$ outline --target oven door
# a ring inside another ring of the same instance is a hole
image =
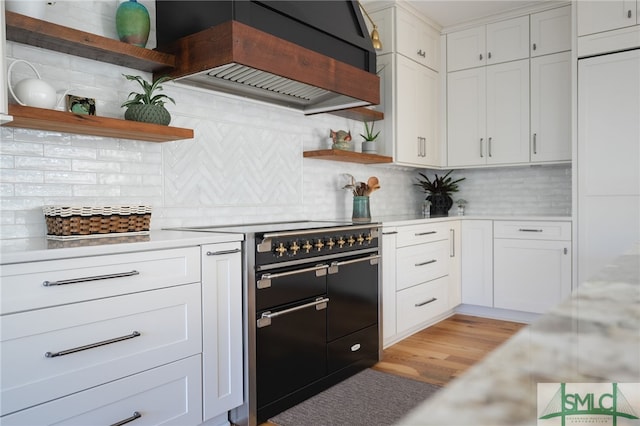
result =
[[[257,404],[258,410],[325,376],[327,372],[326,337],[326,315],[329,299],[322,297],[308,299],[295,304],[287,305],[268,311],[258,312],[256,334],[256,355]]]

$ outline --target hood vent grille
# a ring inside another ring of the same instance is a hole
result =
[[[247,85],[256,88],[270,91],[282,95],[289,96],[300,99],[307,102],[313,102],[330,94],[331,93],[327,90],[296,81],[267,72],[235,63],[233,63],[216,68],[207,74],[215,78],[220,78],[232,82]]]

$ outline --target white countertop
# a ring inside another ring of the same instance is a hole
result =
[[[537,383],[601,383],[635,384],[636,396],[640,394],[640,246],[636,246],[632,251],[604,269],[597,276],[581,285],[570,298],[518,333],[504,344],[420,406],[398,423],[402,425],[453,425],[494,426],[536,425],[545,407],[537,407]],[[545,400],[540,406],[551,402]],[[637,404],[636,415],[640,415]]]
[[[573,219],[568,216],[502,216],[498,215],[494,216],[477,216],[467,215],[463,216],[451,215],[447,217],[425,218],[419,215],[396,215],[392,216],[387,216],[373,217],[373,220],[377,222],[381,222],[383,226],[401,226],[426,223],[432,223],[455,220],[494,220],[517,221],[570,221]]]
[[[5,264],[89,256],[183,247],[197,245],[241,241],[245,238],[243,234],[220,233],[208,233],[166,230],[155,230],[146,235],[121,235],[97,238],[73,239],[61,241],[44,238],[12,239],[0,240],[0,264]]]

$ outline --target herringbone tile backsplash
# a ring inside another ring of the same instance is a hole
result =
[[[303,158],[303,151],[329,147],[329,129],[349,129],[357,142],[363,130],[361,123],[326,114],[306,117],[295,111],[169,84],[164,91],[176,99],[177,105],[167,104],[174,120],[170,125],[195,129],[195,139],[163,144],[0,127],[0,238],[38,237],[46,234],[42,206],[51,204],[84,205],[148,204],[153,206],[152,229],[174,226],[303,219],[339,219],[351,216],[351,195],[341,187],[346,183],[343,173],[349,173],[362,181],[373,175],[379,177],[382,187],[371,199],[372,214],[378,217],[419,212],[424,195],[414,184],[418,170],[390,165],[364,165]],[[466,177],[457,196],[469,200],[467,214],[567,215],[571,213],[571,167],[566,165],[463,170],[454,173]],[[96,98],[98,115],[122,119],[120,104],[135,87],[126,82],[121,74],[146,74],[139,71],[19,44],[8,42],[5,53],[9,59],[27,59],[38,68],[42,76],[59,90],[71,89],[72,94]],[[118,2],[86,1],[100,5],[93,8],[110,17]],[[16,67],[12,82],[32,76]],[[95,29],[110,25],[108,19],[99,19]],[[67,3],[59,0],[54,7],[62,7]],[[69,19],[77,19],[76,12]]]

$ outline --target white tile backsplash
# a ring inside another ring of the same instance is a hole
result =
[[[303,151],[330,147],[329,129],[351,130],[358,150],[362,123],[327,114],[306,117],[297,111],[170,83],[165,85],[165,92],[176,99],[177,105],[167,104],[174,126],[194,129],[195,139],[158,144],[154,143],[23,129],[0,128],[0,238],[18,238],[44,235],[46,231],[41,207],[48,204],[93,205],[149,204],[153,206],[152,229],[175,226],[304,219],[338,219],[350,217],[352,199],[349,191],[342,189],[346,181],[342,174],[349,173],[362,181],[375,174],[380,180],[382,188],[371,196],[371,211],[374,216],[419,213],[425,194],[415,185],[418,170],[390,165],[367,165],[302,158]],[[454,199],[464,198],[468,201],[467,214],[534,214],[565,215],[571,212],[571,168],[567,165],[459,170],[452,175],[466,177]],[[136,86],[120,74],[151,75],[136,70],[19,44],[7,42],[8,59],[27,59],[37,66],[43,78],[59,89],[69,89],[74,94],[96,98],[98,115],[122,119],[124,110],[119,106]],[[116,38],[112,20],[119,0],[87,0],[80,2],[59,1],[47,11],[47,20]],[[143,0],[153,17],[153,2]],[[152,33],[147,48],[156,44]]]

